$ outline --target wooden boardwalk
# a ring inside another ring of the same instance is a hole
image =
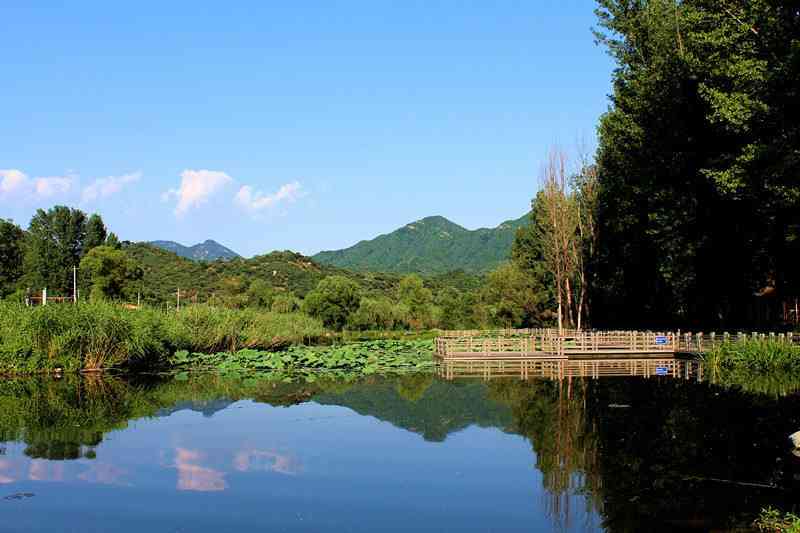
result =
[[[481,361],[486,360],[545,360],[619,357],[672,357],[676,355],[697,356],[725,343],[732,343],[755,339],[800,344],[800,334],[784,333],[709,333],[654,332],[644,331],[585,331],[546,329],[513,329],[488,331],[470,330],[445,332],[436,339],[436,357],[441,360]]]
[[[527,359],[561,359],[587,357],[632,356],[652,355],[657,356],[673,356],[678,349],[678,340],[675,334],[669,333],[627,331],[612,331],[592,332],[562,331],[560,335],[554,330],[507,330],[500,334],[493,332],[474,332],[473,336],[464,332],[448,332],[436,339],[436,356],[442,360]]]

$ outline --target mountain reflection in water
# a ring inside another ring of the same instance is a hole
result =
[[[190,375],[187,379],[87,377],[8,379],[0,383],[0,507],[2,531],[62,531],[67,523],[77,531],[137,531],[145,527],[158,531],[245,531],[258,528],[294,531],[661,531],[722,529],[746,523],[765,504],[789,509],[800,503],[798,459],[789,453],[786,436],[800,428],[800,402],[797,395],[710,382],[716,378],[697,363],[663,361],[654,365],[620,361],[545,368],[439,369],[440,377],[424,374],[360,379],[251,376]],[[1,499],[27,493],[35,497]]]

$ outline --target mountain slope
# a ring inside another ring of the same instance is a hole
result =
[[[507,221],[494,228],[483,228],[475,230],[468,230],[440,216],[428,217],[409,224],[393,232],[367,241],[363,241],[349,248],[336,251],[324,251],[312,257],[319,263],[359,271],[369,271],[403,273],[439,274],[456,270],[471,272],[484,272],[490,270],[508,258],[517,229],[527,224],[529,219],[526,215],[518,219]]]
[[[155,304],[174,301],[179,288],[184,299],[206,302],[213,294],[230,292],[238,286],[242,291],[255,281],[259,280],[280,291],[291,291],[302,298],[323,279],[333,275],[344,276],[356,282],[367,295],[393,295],[401,277],[394,273],[355,272],[328,265],[322,265],[300,254],[288,251],[270,253],[247,259],[241,258],[214,262],[195,261],[146,243],[124,244],[123,249],[142,269],[143,279],[134,290],[141,293],[143,300]],[[437,291],[447,287],[469,290],[479,286],[479,277],[461,273],[462,274],[432,277],[426,280],[428,287]]]
[[[228,260],[238,258],[238,254],[213,240],[206,240],[205,242],[193,245],[188,247],[172,241],[153,241],[147,244],[175,253],[179,256],[194,260],[203,261]]]

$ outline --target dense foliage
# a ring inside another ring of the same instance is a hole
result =
[[[527,216],[505,222],[495,228],[468,230],[440,216],[433,216],[411,223],[395,231],[368,241],[364,241],[344,250],[322,252],[312,257],[317,262],[357,271],[412,273],[427,275],[441,274],[457,270],[475,273],[486,272],[496,267],[507,259],[517,229],[528,222]]]
[[[599,244],[594,283],[595,326],[648,326],[668,324],[723,325],[781,321],[781,302],[800,293],[797,265],[800,254],[800,111],[797,105],[800,71],[800,3],[769,0],[730,3],[720,0],[600,0],[598,38],[616,61],[611,109],[600,120],[597,160],[600,183],[599,213]]]
[[[24,232],[16,225],[9,221],[0,218],[0,297],[4,296],[10,292],[15,283],[22,276],[23,254],[24,250],[23,245]]]

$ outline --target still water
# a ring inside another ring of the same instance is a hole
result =
[[[800,399],[795,395],[778,395],[715,385],[688,376],[681,376],[606,376],[566,379],[409,376],[357,378],[303,378],[201,375],[149,378],[98,377],[3,380],[0,384],[0,532],[177,532],[272,531],[309,532],[442,531],[508,532],[567,531],[720,531],[747,523],[766,504],[789,509],[800,502],[800,468],[787,446],[787,435],[800,429]]]

